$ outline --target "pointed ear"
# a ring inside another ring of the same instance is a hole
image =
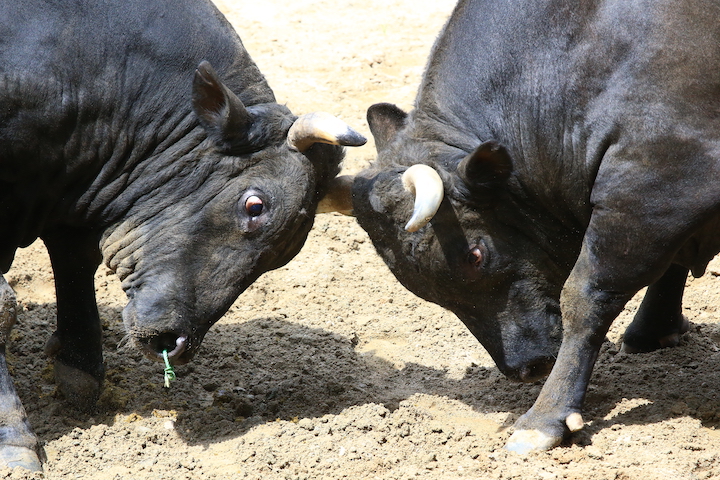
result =
[[[221,149],[229,149],[232,144],[243,143],[247,140],[248,132],[252,124],[252,118],[240,99],[228,88],[221,81],[208,61],[202,61],[196,70],[193,85],[192,100],[193,108],[201,124]]]
[[[512,162],[506,148],[494,141],[488,141],[483,143],[459,163],[457,169],[457,174],[463,182],[470,190],[474,192],[479,189],[485,190],[496,188],[506,181],[512,171]]]
[[[391,142],[398,132],[405,126],[407,113],[396,106],[388,103],[381,103],[370,106],[367,112],[367,120],[375,141],[378,152],[382,150]]]

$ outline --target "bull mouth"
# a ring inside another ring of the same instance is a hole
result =
[[[145,356],[153,361],[164,362],[164,352],[167,352],[167,357],[170,362],[175,365],[182,365],[190,361],[193,355],[190,346],[189,336],[172,332],[164,332],[135,338]]]

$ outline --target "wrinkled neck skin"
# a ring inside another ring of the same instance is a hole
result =
[[[86,198],[90,208],[84,211],[87,217],[100,217],[106,226],[100,244],[105,264],[118,275],[126,292],[137,285],[138,267],[153,260],[149,258],[143,258],[143,250],[151,253],[162,264],[162,257],[172,256],[177,246],[173,241],[173,230],[184,231],[187,223],[198,212],[192,211],[182,211],[188,197],[202,191],[202,197],[206,202],[218,194],[217,188],[211,188],[209,179],[215,169],[220,169],[220,165],[212,165],[212,160],[206,161],[202,156],[212,148],[201,127],[195,127],[189,134],[173,145],[171,149],[137,163],[129,162],[107,186],[98,176],[98,189],[91,193],[92,189],[79,203],[80,207]],[[214,160],[220,155],[213,155]]]
[[[147,160],[140,165],[143,172],[153,169],[152,182],[143,177],[125,185],[122,194],[104,206],[104,215],[122,211],[121,215],[104,217],[114,219],[102,237],[101,248],[105,262],[119,277],[130,302],[122,314],[127,328],[134,337],[143,337],[159,331],[179,331],[195,342],[187,346],[189,353],[199,343],[207,330],[245,289],[264,272],[284,265],[300,250],[313,223],[313,213],[316,202],[314,170],[304,155],[288,156],[284,143],[246,157],[230,157],[217,154],[209,141],[195,142],[204,137],[201,131],[194,130],[171,148],[174,156],[182,149],[181,157],[169,159],[162,155]],[[244,197],[256,190],[266,192],[277,216],[259,231],[248,231],[240,218]],[[272,161],[284,153],[284,163]]]

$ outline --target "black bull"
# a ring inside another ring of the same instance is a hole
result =
[[[624,337],[625,351],[646,351],[675,344],[688,326],[680,311],[687,271],[699,276],[719,249],[718,228],[720,201],[720,3],[714,0],[635,0],[543,1],[461,0],[435,45],[412,112],[408,114],[388,103],[371,106],[367,117],[378,148],[377,162],[354,178],[340,178],[333,190],[337,209],[352,211],[397,279],[413,292],[454,312],[480,341],[506,375],[530,382],[551,372],[533,408],[519,419],[507,448],[519,451],[549,448],[582,425],[581,408],[594,362],[609,326],[629,299],[644,286],[650,285],[642,305]]]
[[[287,263],[301,248],[312,225],[316,207],[330,180],[338,173],[344,145],[361,145],[365,139],[334,117],[318,113],[296,117],[279,103],[230,25],[209,0],[96,0],[59,2],[22,0],[0,2],[0,272],[8,272],[16,249],[41,238],[47,246],[55,275],[57,300],[57,329],[46,348],[55,359],[55,378],[64,394],[75,404],[88,405],[97,400],[104,374],[100,323],[95,302],[93,275],[102,260],[119,275],[129,302],[122,315],[128,333],[148,356],[159,359],[164,350],[176,365],[190,360],[208,329],[261,273]],[[0,274],[0,464],[40,469],[37,446],[5,364],[5,344],[16,315],[15,294]]]

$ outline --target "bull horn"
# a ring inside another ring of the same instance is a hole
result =
[[[327,193],[319,202],[316,212],[318,214],[335,212],[350,216],[353,216],[352,195],[352,187],[355,177],[352,175],[343,175],[335,177],[331,181]]]
[[[427,224],[434,216],[439,208],[444,196],[444,189],[442,180],[436,170],[429,166],[421,164],[416,164],[407,169],[402,176],[402,183],[406,191],[412,193],[415,197],[413,215],[406,225],[404,229],[410,232],[415,232]]]
[[[290,146],[302,153],[315,143],[324,143],[333,145],[350,146],[359,146],[364,145],[367,141],[365,137],[354,130],[341,120],[330,114],[322,112],[315,112],[300,116],[293,124],[288,133],[287,141]]]

